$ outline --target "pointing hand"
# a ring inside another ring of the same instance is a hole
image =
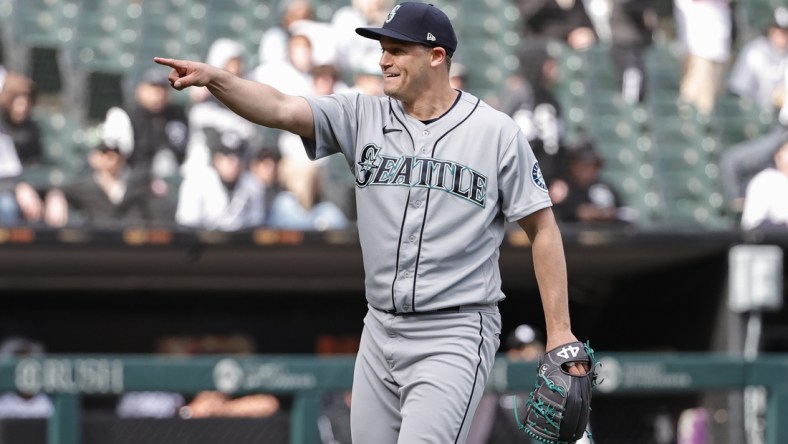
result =
[[[153,58],[155,63],[173,68],[168,77],[170,83],[174,89],[179,90],[192,86],[206,86],[212,79],[213,72],[216,68],[204,63],[182,60],[158,57]]]

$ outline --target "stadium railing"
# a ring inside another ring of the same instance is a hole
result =
[[[241,357],[225,356],[178,358],[139,356],[47,355],[41,357],[16,359],[0,362],[0,390],[16,390],[28,393],[47,393],[54,399],[55,411],[48,421],[48,444],[80,444],[80,397],[86,395],[117,395],[131,391],[175,391],[183,393],[196,393],[203,390],[217,390],[230,394],[263,392],[293,395],[290,426],[290,444],[320,443],[317,427],[321,395],[325,391],[350,389],[352,379],[353,357],[324,357],[296,355]],[[711,353],[597,353],[601,363],[603,381],[596,389],[597,396],[703,392],[742,389],[753,386],[766,387],[768,394],[768,409],[766,413],[766,444],[788,443],[788,422],[784,420],[788,406],[788,354],[765,354],[755,359]],[[531,390],[535,373],[535,363],[512,362],[501,357],[496,363],[487,389],[499,392]]]

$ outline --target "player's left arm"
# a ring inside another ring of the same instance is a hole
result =
[[[535,273],[542,301],[546,325],[547,340],[546,347],[548,351],[557,347],[578,340],[571,330],[571,326],[568,303],[568,291],[567,270],[562,238],[560,231],[551,208],[548,207],[537,211],[519,220],[518,223],[526,233],[531,243]],[[570,368],[571,373],[579,375],[585,374],[589,370],[585,365]]]

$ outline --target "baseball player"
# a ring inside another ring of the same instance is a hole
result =
[[[464,443],[498,348],[502,322],[497,305],[503,298],[498,262],[505,221],[517,221],[531,240],[535,271],[544,308],[548,349],[576,340],[569,323],[566,268],[561,235],[553,216],[545,182],[525,136],[511,119],[467,92],[453,89],[449,83],[450,62],[458,41],[448,17],[433,5],[408,2],[394,6],[381,28],[356,28],[359,35],[380,41],[385,96],[376,97],[353,93],[314,97],[288,96],[265,84],[251,82],[198,62],[158,58],[154,61],[173,68],[169,78],[175,89],[205,85],[217,98],[241,116],[260,125],[287,130],[301,136],[308,155],[315,160],[336,153],[344,155],[355,176],[359,234],[363,257],[368,308],[354,372],[351,416],[352,440],[360,444]],[[580,376],[589,370],[579,363],[569,370]]]

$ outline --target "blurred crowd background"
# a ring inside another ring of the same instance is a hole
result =
[[[289,94],[316,95],[354,91],[381,95],[378,43],[354,35],[355,27],[382,24],[394,0],[21,0],[1,0],[2,48],[0,162],[0,225],[44,227],[148,226],[230,231],[265,226],[308,231],[350,228],[355,220],[353,173],[339,156],[314,163],[305,157],[299,137],[250,124],[234,115],[204,89],[172,90],[166,78],[169,71],[152,63],[153,55],[203,61],[252,80],[269,83]],[[637,227],[786,228],[788,202],[783,197],[788,191],[788,154],[780,154],[788,112],[783,111],[788,51],[788,10],[783,0],[436,0],[454,22],[461,41],[453,62],[452,82],[513,117],[527,135],[542,166],[559,219],[565,223],[633,225]]]

